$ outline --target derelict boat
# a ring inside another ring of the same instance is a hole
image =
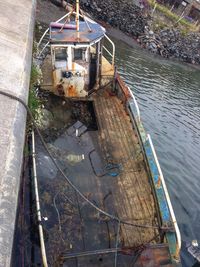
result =
[[[40,58],[49,46],[51,52],[45,56],[42,65],[43,81],[40,87],[51,92],[46,96],[45,109],[46,114],[45,125],[41,131],[47,144],[45,149],[38,135],[33,132],[32,136],[33,156],[33,168],[39,225],[40,246],[43,265],[48,266],[143,266],[161,266],[166,267],[179,266],[180,262],[179,254],[181,245],[181,237],[162,173],[150,135],[146,133],[143,127],[138,106],[132,91],[123,81],[115,70],[114,63],[115,47],[102,26],[85,16],[79,10],[79,4],[77,0],[76,10],[69,13],[56,22],[52,22],[39,43],[40,47],[45,34],[49,33],[49,42],[41,49]]]

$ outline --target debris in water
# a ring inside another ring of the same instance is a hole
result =
[[[198,243],[197,240],[192,240],[192,244],[194,247],[198,247]]]
[[[57,173],[57,169],[51,158],[43,153],[44,152],[39,152],[38,155],[38,160],[37,165],[38,173],[40,173],[41,177],[45,177],[50,179],[54,179],[56,177]]]
[[[78,163],[85,159],[85,158],[84,154],[68,154],[66,150],[62,150],[55,146],[51,144],[48,144],[48,147],[53,156],[61,161],[66,161],[70,164],[73,165]]]
[[[80,155],[70,154],[66,157],[70,164],[75,164],[81,162],[84,158],[84,154]]]
[[[199,249],[197,240],[193,240],[192,242],[188,242],[186,243],[186,247],[189,253],[196,259],[197,259],[198,262],[200,262],[200,247]]]

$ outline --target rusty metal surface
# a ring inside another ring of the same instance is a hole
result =
[[[105,29],[98,24],[94,22],[94,23],[88,21],[89,27],[91,28],[91,32],[89,29],[87,25],[84,21],[80,21],[80,29],[78,33],[75,29],[63,29],[60,33],[60,28],[50,27],[50,42],[53,43],[72,43],[76,42],[81,43],[90,43],[95,41],[103,37],[105,32]],[[70,23],[75,26],[75,24],[74,20]]]
[[[62,77],[62,70],[58,69],[57,68],[54,72],[53,70],[54,83],[54,87],[53,92],[58,95],[68,97],[85,97],[87,94],[85,82],[85,75],[79,76],[76,75],[76,71],[72,72],[72,77],[66,78]]]
[[[142,248],[134,252],[133,250],[129,249],[118,249],[118,266],[122,267],[123,266],[147,267],[173,267],[170,258],[167,245],[157,245],[155,246],[151,246]],[[76,258],[76,262],[81,266],[87,263],[87,267],[102,266],[106,267],[107,266],[113,266],[113,258],[115,249],[106,249],[102,250],[87,251],[76,253],[67,253],[63,255],[63,258],[74,259]],[[98,260],[101,259],[102,264],[98,265]],[[71,262],[71,267],[76,266]],[[97,263],[97,264],[94,264],[95,258]],[[65,264],[64,264],[64,266],[70,266]]]
[[[169,250],[168,246],[163,244],[163,245],[150,246],[143,250],[137,261],[134,266],[137,267],[173,267],[173,265],[170,258]]]
[[[126,84],[125,83],[122,79],[119,74],[117,74],[116,79],[116,85],[115,85],[118,92],[118,97],[122,100],[125,105],[127,101],[131,96]]]

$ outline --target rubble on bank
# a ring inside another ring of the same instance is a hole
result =
[[[158,54],[166,58],[176,58],[182,61],[194,64],[200,64],[200,33],[190,33],[185,36],[184,37],[179,29],[174,29],[166,28],[156,33],[152,32],[146,25],[145,29],[144,34],[139,36],[138,41],[141,45],[143,47],[147,49],[153,53]]]

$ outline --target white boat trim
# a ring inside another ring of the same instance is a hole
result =
[[[44,241],[44,236],[42,224],[42,218],[40,208],[40,204],[38,188],[37,174],[36,167],[36,159],[35,154],[36,156],[35,147],[35,137],[34,130],[32,130],[32,155],[33,169],[33,173],[34,185],[35,193],[36,209],[38,222],[39,234],[41,248],[41,252],[43,265],[44,267],[48,267],[47,259],[46,255],[46,251]]]
[[[113,41],[105,34],[104,35],[109,42],[111,43],[113,50],[111,55],[112,57],[112,66],[114,66],[115,56],[115,45]]]
[[[150,134],[147,134],[147,138],[149,141],[150,146],[152,150],[153,155],[158,169],[160,177],[164,191],[166,198],[170,213],[172,220],[172,222],[174,226],[176,234],[177,241],[178,247],[177,255],[178,255],[181,248],[181,236],[179,228],[177,222],[174,212],[169,195],[165,181],[160,165],[156,154],[155,150]]]
[[[48,33],[49,29],[48,27],[45,32],[44,32],[37,45],[37,47],[38,49],[40,45],[46,34]],[[55,22],[57,23],[61,21],[72,13],[73,12],[69,12],[62,17]]]
[[[138,117],[139,121],[141,120],[139,107],[136,99],[132,91],[129,86],[127,86],[130,94],[134,102]]]

